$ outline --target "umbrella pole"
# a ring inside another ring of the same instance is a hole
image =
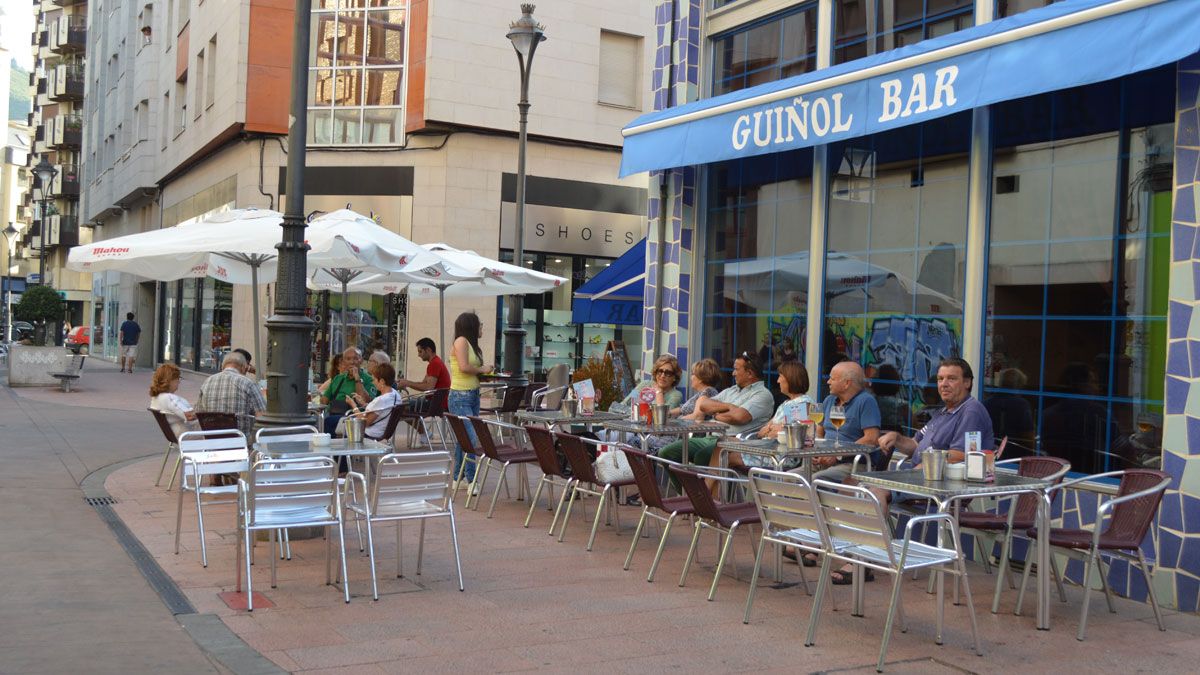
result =
[[[342,279],[341,304],[341,313],[340,311],[342,325],[343,351],[351,346],[348,344],[349,333],[347,319],[348,295],[348,279]]]
[[[441,348],[444,350],[448,349],[445,342],[445,285],[439,285],[439,337]],[[451,353],[448,350],[443,352],[447,354]]]
[[[260,308],[258,275],[260,262],[251,262],[252,285],[253,337],[254,341],[253,350],[253,356],[258,365],[256,368],[263,368],[264,377],[266,372],[266,367],[261,357],[260,350],[261,346],[260,333]]]

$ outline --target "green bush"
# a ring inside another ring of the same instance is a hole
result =
[[[20,301],[13,310],[16,319],[37,323],[61,320],[64,314],[64,303],[56,291],[50,287],[38,285],[30,287],[23,293]]]
[[[622,400],[622,396],[614,376],[612,360],[606,353],[602,359],[594,356],[589,357],[580,368],[575,371],[572,378],[572,382],[579,382],[591,378],[596,394],[596,409],[606,411],[612,403]]]

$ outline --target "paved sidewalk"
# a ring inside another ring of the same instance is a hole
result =
[[[6,371],[0,371],[5,386],[0,386],[0,501],[0,570],[0,673],[41,673],[222,672],[181,628],[91,506],[85,503],[78,483],[91,472],[112,463],[162,450],[161,436],[144,411],[149,374],[120,375],[114,365],[88,359],[80,392],[67,394],[53,388],[8,389]],[[125,412],[140,405],[142,414]]]

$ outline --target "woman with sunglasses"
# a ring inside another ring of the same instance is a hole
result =
[[[672,409],[677,408],[682,404],[683,398],[677,387],[681,380],[682,372],[676,358],[670,355],[663,355],[656,360],[651,371],[652,375],[652,385],[655,392],[655,404],[667,404]],[[633,405],[640,402],[639,396],[641,391],[647,387],[634,387],[624,400],[610,406],[609,411],[624,414],[629,414]]]

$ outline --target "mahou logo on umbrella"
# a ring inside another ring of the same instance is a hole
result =
[[[92,255],[97,258],[110,257],[118,257],[128,254],[131,250],[127,247],[111,247],[97,246],[92,248]]]

